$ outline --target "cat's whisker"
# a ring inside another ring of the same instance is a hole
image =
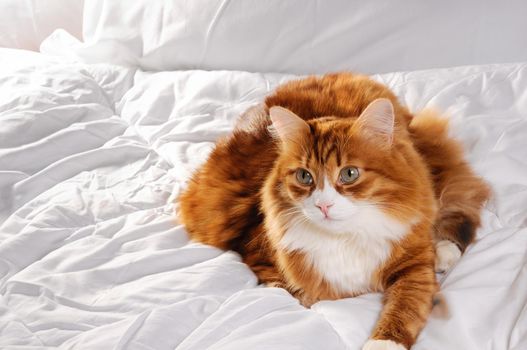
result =
[[[474,179],[474,178],[475,177],[466,175],[460,176],[459,175],[454,178],[450,178],[443,186],[444,186],[438,198],[438,200],[441,207],[443,204],[443,196],[444,196],[446,192],[447,194],[451,188],[455,186],[460,186],[458,185],[463,184],[468,181],[469,179],[471,183]]]
[[[412,212],[420,214],[420,219],[423,219],[429,222],[432,226],[435,231],[436,232],[440,232],[440,231],[436,223],[436,222],[431,220],[416,209],[406,205],[398,203],[397,204],[393,203],[382,202],[378,202],[379,206],[389,209],[395,209],[395,210],[399,209],[408,210]]]
[[[286,210],[279,213],[280,216],[291,216],[297,214],[302,214],[302,211],[300,209],[296,208],[293,208]]]

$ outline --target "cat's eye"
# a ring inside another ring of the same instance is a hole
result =
[[[356,181],[359,177],[359,172],[358,168],[354,167],[345,167],[347,168],[343,168],[340,172],[340,182],[343,184],[350,184]]]
[[[310,185],[313,183],[313,179],[311,174],[306,170],[301,168],[299,168],[296,172],[296,178],[298,182],[304,185]]]

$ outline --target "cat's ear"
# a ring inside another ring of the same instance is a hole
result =
[[[274,106],[269,109],[270,116],[272,123],[273,129],[281,140],[284,141],[291,140],[296,138],[301,134],[309,132],[309,125],[301,118],[291,111],[285,108],[278,106]]]
[[[393,105],[389,99],[385,98],[380,98],[371,102],[361,114],[357,120],[356,123],[361,133],[365,134],[370,139],[378,144],[379,146],[390,147],[393,142],[394,124],[395,118]]]

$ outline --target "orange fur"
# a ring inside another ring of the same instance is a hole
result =
[[[436,196],[439,201],[440,209],[434,232],[436,240],[447,239],[457,244],[462,252],[475,239],[475,231],[480,225],[480,213],[482,205],[490,195],[490,189],[483,180],[474,173],[463,157],[463,150],[461,144],[448,136],[448,120],[441,117],[438,112],[431,110],[424,110],[416,115],[409,126],[409,130],[415,146],[427,162],[433,179]]]
[[[263,283],[286,288],[307,306],[320,299],[334,299],[356,295],[366,291],[384,291],[386,304],[371,338],[392,340],[407,347],[413,344],[432,307],[432,298],[437,289],[434,272],[434,240],[448,239],[458,244],[463,251],[474,238],[474,230],[479,224],[479,211],[488,194],[487,186],[472,171],[463,159],[461,146],[446,135],[446,122],[432,113],[419,114],[415,119],[387,88],[366,77],[344,73],[293,81],[282,86],[261,105],[251,109],[242,116],[233,134],[219,141],[206,162],[194,175],[179,199],[181,206],[179,217],[193,239],[224,249],[231,249],[238,252]],[[366,290],[345,292],[328,282],[311,264],[302,250],[284,250],[279,243],[292,223],[291,216],[297,203],[310,195],[314,189],[323,187],[322,179],[324,174],[332,180],[336,190],[344,197],[375,202],[387,216],[408,224],[409,229],[402,239],[391,242],[391,253],[372,275]],[[389,148],[383,148],[373,139],[365,136],[356,119],[373,100],[386,97],[393,105],[395,120],[393,143]],[[269,108],[273,106],[285,107],[306,121],[311,132],[304,132],[294,140],[280,143],[270,130]],[[364,169],[358,181],[350,185],[338,184],[338,171],[347,163]],[[295,179],[295,168],[311,169],[315,182],[309,186],[300,185]]]

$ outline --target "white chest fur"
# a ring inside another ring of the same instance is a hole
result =
[[[342,293],[357,294],[366,292],[370,290],[371,280],[375,271],[383,264],[390,255],[392,247],[391,241],[401,238],[408,230],[408,226],[395,222],[381,224],[384,230],[380,232],[362,232],[358,234],[333,234],[322,231],[314,225],[307,223],[296,225],[286,231],[280,243],[281,247],[288,251],[299,250],[305,253],[313,266],[331,285]],[[371,228],[375,231],[378,225],[372,224]]]

